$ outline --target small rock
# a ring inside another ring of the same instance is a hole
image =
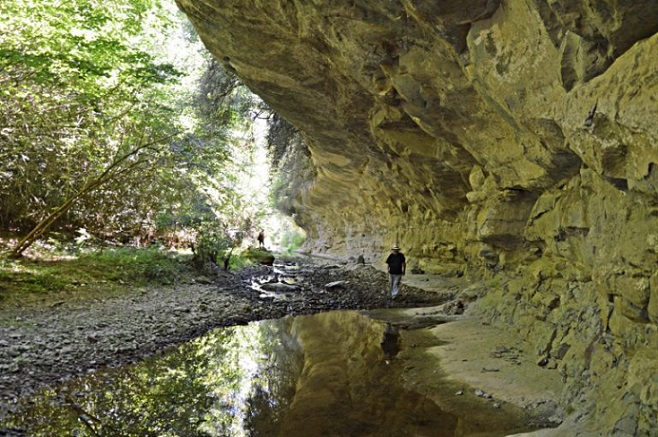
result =
[[[324,286],[326,289],[341,288],[345,285],[348,284],[348,281],[342,280],[338,280],[340,281],[336,281],[325,284],[325,286]]]
[[[277,282],[275,283],[266,283],[261,286],[261,290],[276,292],[293,292],[298,290],[298,287],[284,283]]]
[[[11,357],[17,357],[21,355],[22,353],[22,351],[20,347],[16,346],[11,346],[8,351],[8,355]]]

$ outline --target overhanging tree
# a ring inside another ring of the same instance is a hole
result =
[[[78,200],[104,185],[113,182],[118,182],[123,176],[133,172],[140,172],[157,164],[158,160],[164,153],[163,147],[171,137],[157,139],[153,142],[138,145],[127,153],[115,157],[101,173],[89,179],[82,188],[69,197],[66,201],[42,220],[24,237],[20,240],[11,253],[14,257],[18,257],[38,239],[46,233],[56,221],[64,215],[74,204]]]
[[[15,248],[14,254],[18,255],[60,219],[71,211],[76,201],[102,187],[107,195],[121,191],[121,181],[134,180],[135,173],[157,170],[159,174],[175,171],[169,144],[178,128],[176,102],[171,93],[171,87],[180,75],[173,66],[141,48],[153,33],[169,27],[171,23],[157,1],[141,0],[125,0],[114,2],[79,0],[70,4],[45,0],[38,2],[7,0],[0,4],[0,160],[0,226],[19,231],[34,226]],[[74,213],[67,218],[69,222],[85,222]],[[144,29],[143,22],[153,27]]]
[[[223,71],[207,54],[200,59],[192,41],[177,53],[196,59],[175,68],[167,56],[181,48],[168,45],[177,40],[172,32],[187,26],[159,0],[119,0],[112,2],[81,0],[64,4],[56,0],[6,0],[0,3],[0,228],[24,236],[13,250],[17,256],[53,228],[70,233],[82,226],[106,238],[117,238],[157,226],[188,224],[198,230],[221,230],[221,242],[256,223],[258,214],[240,189],[237,175],[245,164],[233,157],[250,151],[253,138],[240,132],[249,131],[255,115],[267,108],[232,76]],[[178,69],[205,76],[197,83],[182,81]]]

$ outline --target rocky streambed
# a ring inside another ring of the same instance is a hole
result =
[[[393,307],[399,308],[437,305],[453,297],[457,290],[435,293],[404,285],[402,296],[392,301],[388,295],[388,279],[386,274],[369,265],[318,265],[301,261],[286,265],[268,266],[252,266],[236,272],[218,271],[214,278],[200,277],[190,283],[158,288],[137,288],[119,297],[100,298],[93,302],[64,302],[38,309],[0,309],[0,436],[4,416],[14,409],[19,399],[31,395],[37,388],[103,368],[128,364],[218,327],[245,324],[251,321],[314,313],[338,309],[367,309]]]

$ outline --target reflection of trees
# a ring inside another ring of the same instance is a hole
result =
[[[44,392],[6,425],[23,426],[33,437],[69,435],[84,437],[106,436],[267,437],[273,436],[344,435],[446,436],[455,434],[457,418],[440,410],[435,403],[419,393],[405,389],[401,383],[406,364],[404,353],[396,354],[406,338],[395,338],[395,353],[385,354],[382,343],[386,332],[386,324],[373,321],[355,312],[334,312],[284,319],[213,331],[162,356],[150,359],[137,366],[102,372],[72,383],[56,392],[49,390]]]
[[[213,356],[200,352],[210,343],[221,343],[221,338],[230,336],[230,330],[216,331],[212,339],[203,338],[198,341],[184,345],[178,351],[147,361],[140,365],[117,370],[100,372],[63,388],[58,396],[53,390],[45,392],[10,425],[27,428],[32,437],[60,435],[141,437],[146,436],[175,436],[208,437],[208,433],[199,428],[205,419],[203,415],[212,405],[213,399],[208,396],[208,389],[205,383],[205,375]]]
[[[253,324],[236,330],[230,341],[225,344],[226,350],[212,361],[213,368],[208,372],[206,384],[211,388],[216,403],[207,415],[203,429],[208,430],[211,435],[251,436],[268,435],[275,433],[281,412],[287,408],[287,403],[293,392],[299,360],[294,352],[299,350],[299,346],[289,333],[290,318]]]
[[[159,357],[148,359],[140,365],[100,372],[60,388],[58,393],[52,390],[46,390],[32,400],[7,425],[25,428],[34,437],[59,435],[140,437],[147,436],[177,436],[196,437],[253,435],[266,436],[274,433],[293,395],[298,374],[302,364],[300,347],[290,332],[291,318],[234,328],[227,328],[214,331]]]
[[[248,403],[249,414],[246,419],[245,428],[251,431],[250,435],[254,437],[277,435],[279,426],[289,407],[289,404],[295,393],[296,382],[303,365],[303,356],[301,348],[295,337],[291,335],[290,329],[293,322],[291,317],[261,325],[263,343],[262,348],[262,353],[267,360],[260,376],[259,384],[255,386]]]

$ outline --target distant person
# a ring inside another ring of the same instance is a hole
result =
[[[230,259],[232,254],[233,248],[233,246],[225,256],[223,262],[224,266],[224,270],[228,271],[230,266]]]
[[[257,239],[259,244],[259,248],[263,248],[265,247],[264,242],[265,238],[265,234],[264,230],[261,230],[258,235]]]
[[[385,261],[388,266],[388,270],[391,289],[391,297],[394,298],[399,294],[399,287],[402,277],[406,271],[406,260],[404,254],[401,253],[399,247],[396,245],[392,247],[392,252]]]

